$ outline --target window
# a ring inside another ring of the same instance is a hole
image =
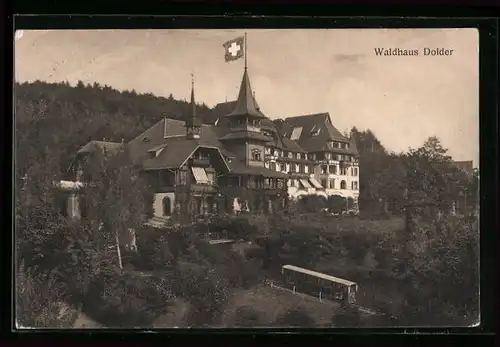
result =
[[[299,164],[295,164],[295,171],[297,174],[300,170],[300,165]]]
[[[164,197],[162,201],[163,209],[163,214],[164,216],[168,216],[171,215],[172,209],[171,203],[171,199],[168,197]]]
[[[325,158],[326,160],[330,160],[331,158],[331,153],[327,152],[326,154],[325,152]]]
[[[328,174],[327,167],[326,165],[325,165],[321,167],[321,173],[324,174]]]
[[[285,172],[286,172],[286,164],[282,163],[281,165],[280,163],[280,171]]]
[[[314,165],[310,165],[309,167],[309,171],[312,173],[314,173]]]
[[[314,152],[312,155],[312,160],[316,160],[316,155]]]
[[[304,170],[304,173],[307,173],[305,174],[309,173],[309,165],[305,165],[303,166]]]
[[[307,153],[304,154],[304,159],[307,160],[308,160],[309,157]]]
[[[354,167],[356,168],[353,168],[353,176],[358,176],[358,168]]]
[[[351,182],[353,183],[353,185],[352,189],[354,190],[358,190],[359,189],[358,186],[358,182],[356,181]]]
[[[252,151],[252,160],[256,161],[260,161],[262,160],[261,155],[261,151],[256,149],[255,149],[253,150]]]
[[[209,184],[215,184],[215,172],[206,172],[206,175],[208,180],[207,180]]]
[[[267,148],[266,146],[265,150],[265,154],[271,154],[271,148]]]
[[[337,143],[338,147],[338,148],[342,148],[342,143],[340,142]]]
[[[329,184],[330,182],[330,187],[331,189],[335,189],[335,179],[330,179],[330,180]]]
[[[296,156],[297,159],[301,159],[301,154],[299,153],[297,153]]]
[[[311,130],[311,135],[313,136],[317,136],[320,132],[321,128],[318,126],[314,125],[312,129]]]
[[[301,127],[295,127],[292,132],[290,136],[290,139],[293,140],[297,140],[299,139],[303,128]]]
[[[181,170],[182,171],[178,171],[178,181],[179,185],[183,185],[187,184],[187,171]]]
[[[340,189],[347,189],[346,185],[346,181],[344,180],[342,180],[340,184]]]
[[[337,174],[337,167],[336,165],[332,165],[330,166],[329,167],[329,173],[332,174]]]
[[[293,153],[292,152],[288,152],[288,157],[289,159],[293,159]]]

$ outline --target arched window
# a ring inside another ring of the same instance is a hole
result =
[[[340,184],[340,189],[346,189],[346,181],[342,180]]]
[[[169,197],[165,197],[163,200],[163,215],[165,215],[166,216],[171,215],[171,199]]]

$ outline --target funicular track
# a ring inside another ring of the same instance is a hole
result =
[[[338,307],[339,302],[325,299],[321,299],[318,297],[308,294],[292,290],[287,288],[281,283],[277,281],[271,280],[266,280],[264,283],[274,289],[288,292],[302,297],[308,300],[315,301],[322,304],[327,305]],[[384,316],[388,317],[392,319],[397,319],[394,316],[386,312],[385,312],[371,308],[365,307],[358,304],[350,304],[348,305],[354,308],[365,314],[372,315]]]

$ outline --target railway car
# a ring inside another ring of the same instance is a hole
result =
[[[295,291],[310,295],[318,296],[318,298],[335,301],[340,301],[349,304],[355,304],[358,290],[358,286],[357,283],[318,272],[291,265],[284,265],[282,268],[283,281],[287,287]]]

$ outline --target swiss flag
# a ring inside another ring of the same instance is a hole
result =
[[[225,61],[228,62],[236,60],[242,58],[244,55],[244,37],[239,37],[232,40],[230,40],[224,43],[223,46],[225,49]]]

